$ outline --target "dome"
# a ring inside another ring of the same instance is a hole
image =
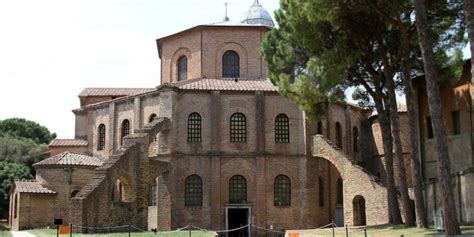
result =
[[[274,27],[274,23],[271,16],[268,11],[264,9],[262,5],[260,5],[258,0],[255,0],[255,2],[245,14],[244,18],[241,23],[251,24],[255,24],[262,25],[270,27]]]

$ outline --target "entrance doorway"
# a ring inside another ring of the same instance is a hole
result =
[[[227,229],[230,230],[245,226],[249,224],[250,222],[250,208],[246,207],[235,207],[237,208],[228,207],[227,210],[227,216],[226,220],[227,224]],[[249,237],[250,235],[249,231],[249,227],[245,228],[244,228],[234,231],[228,232],[228,237]]]

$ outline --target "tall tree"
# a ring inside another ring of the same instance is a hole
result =
[[[442,207],[443,205],[445,227],[448,234],[452,235],[461,233],[457,219],[456,210],[454,203],[454,198],[451,186],[451,173],[448,148],[442,114],[442,109],[439,90],[438,79],[436,68],[436,59],[432,49],[433,45],[430,37],[427,16],[427,12],[424,0],[415,0],[416,20],[416,25],[423,59],[423,63],[425,74],[429,108],[434,137],[434,141],[436,152],[437,164],[441,187],[440,187]]]
[[[470,42],[471,62],[471,82],[474,82],[474,60],[471,59],[474,55],[474,5],[471,0],[465,0],[464,3],[464,12],[466,17],[468,33],[468,37]]]
[[[395,70],[386,71],[382,60],[393,61],[386,56],[394,57],[395,53],[385,54],[380,52],[381,45],[388,43],[388,50],[394,50],[393,33],[380,18],[373,12],[363,10],[355,4],[349,4],[345,1],[337,1],[321,0],[315,1],[307,0],[291,1],[287,0],[281,2],[281,9],[275,14],[280,27],[274,29],[268,34],[263,46],[263,53],[269,67],[271,81],[278,85],[281,93],[300,104],[310,116],[324,111],[319,105],[328,98],[337,97],[339,91],[350,85],[358,85],[364,88],[366,93],[372,97],[379,115],[385,154],[387,174],[387,195],[392,222],[396,224],[402,223],[396,195],[393,171],[393,164],[392,141],[388,98],[386,92],[386,80],[394,77]],[[392,38],[383,38],[388,35]]]
[[[45,127],[33,121],[28,120],[21,118],[9,118],[11,119],[1,120],[0,123],[0,135],[9,135],[13,137],[18,137],[27,138],[31,139],[40,144],[42,143],[47,144],[54,138],[56,137],[56,134],[51,134],[49,130]]]

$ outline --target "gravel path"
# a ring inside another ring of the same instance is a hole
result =
[[[24,231],[11,231],[12,237],[34,237],[36,236],[28,232]]]

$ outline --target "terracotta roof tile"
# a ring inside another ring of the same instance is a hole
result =
[[[88,144],[89,143],[85,140],[79,139],[53,139],[49,144],[49,146],[68,146],[66,147],[75,146],[87,146]]]
[[[56,192],[45,187],[35,180],[22,180],[20,181],[15,181],[15,186],[17,191],[21,193],[38,193],[51,194],[55,194]]]
[[[69,152],[65,151],[67,152],[64,152],[48,158],[42,161],[35,163],[34,166],[53,166],[57,165],[59,166],[64,165],[73,166],[77,165],[78,166],[101,166],[104,162],[104,161],[98,158],[76,153]]]
[[[149,92],[156,90],[156,88],[85,88],[79,95],[80,97],[93,96],[127,96],[139,94]]]
[[[190,80],[184,82],[180,82],[175,84],[174,85],[180,89],[187,90],[211,90],[234,91],[278,91],[276,86],[273,85],[269,80],[265,79],[240,79],[236,81],[233,79],[196,79]]]

